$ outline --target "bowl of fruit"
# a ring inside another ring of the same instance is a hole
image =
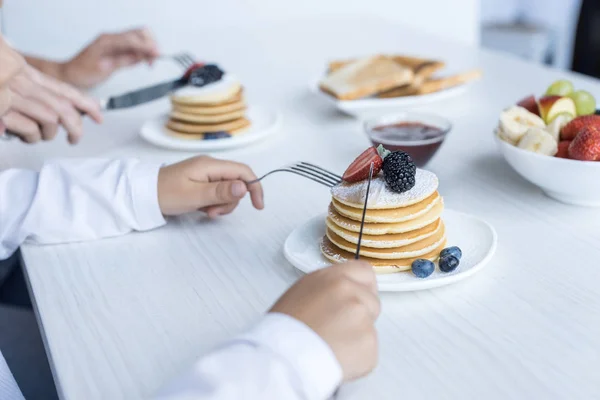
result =
[[[548,196],[564,203],[583,206],[600,206],[600,115],[596,115],[596,101],[588,91],[574,90],[572,83],[564,79],[553,83],[548,89],[545,95],[537,99],[532,95],[525,98],[500,113],[499,123],[494,135],[499,149],[510,166],[524,178],[542,189]]]

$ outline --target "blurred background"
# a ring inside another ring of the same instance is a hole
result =
[[[599,69],[594,54],[598,46],[594,41],[596,20],[600,22],[600,2],[596,0],[398,0],[309,0],[301,1],[261,0],[222,0],[209,2],[184,0],[172,0],[168,2],[155,0],[4,0],[2,29],[15,45],[24,51],[52,57],[67,57],[99,33],[134,26],[148,25],[152,28],[163,48],[172,48],[177,42],[177,36],[186,30],[173,30],[174,23],[181,27],[235,26],[275,20],[303,19],[307,17],[338,18],[350,17],[383,18],[409,26],[442,38],[503,51],[529,60],[563,69],[572,69],[597,77]],[[398,38],[399,42],[411,38]]]

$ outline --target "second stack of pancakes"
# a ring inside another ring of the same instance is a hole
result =
[[[443,199],[437,191],[438,185],[437,176],[431,172],[418,169],[415,177],[416,185],[405,193],[395,193],[387,187],[381,175],[373,178],[367,208],[360,253],[361,258],[371,263],[377,273],[390,273],[410,270],[412,262],[416,259],[428,259],[435,262],[446,243],[446,232],[441,216],[444,206]],[[335,186],[332,190],[332,198],[326,221],[326,234],[321,245],[321,252],[332,262],[343,262],[354,258],[359,235],[367,182],[363,181],[354,184],[345,183]]]
[[[237,83],[223,87],[222,85],[212,90],[189,88],[176,92],[171,98],[172,109],[166,127],[178,136],[190,139],[203,139],[205,133],[226,132],[233,135],[243,132],[250,126],[250,122],[246,117],[246,106],[241,85]]]

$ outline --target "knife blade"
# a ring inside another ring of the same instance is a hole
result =
[[[101,108],[104,110],[112,110],[132,107],[152,101],[163,97],[169,93],[185,86],[189,83],[186,78],[180,78],[175,80],[165,82],[148,87],[136,90],[117,96],[111,97],[101,102]]]
[[[355,257],[357,261],[360,257],[361,239],[362,241],[363,231],[364,226],[369,194],[371,181],[372,181],[374,165],[375,164],[371,163],[370,167],[368,180],[366,193],[361,222]]]

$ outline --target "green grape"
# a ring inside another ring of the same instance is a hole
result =
[[[566,80],[558,80],[551,84],[546,91],[546,95],[550,95],[567,96],[572,93],[573,93],[574,89],[573,85],[570,81]]]
[[[585,115],[594,114],[596,110],[596,101],[594,97],[587,91],[580,90],[570,94],[569,96],[574,102],[576,107],[576,111],[578,116]]]

